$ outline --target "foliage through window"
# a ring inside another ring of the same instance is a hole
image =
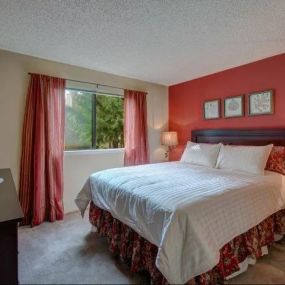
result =
[[[65,94],[65,150],[72,150],[95,149],[121,148],[124,147],[123,134],[123,97],[121,96],[106,95],[90,92],[66,89]]]

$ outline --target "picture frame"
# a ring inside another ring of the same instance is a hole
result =
[[[204,102],[204,119],[208,120],[215,119],[219,119],[220,117],[220,99],[212,99],[214,100],[209,100]]]
[[[238,96],[233,96],[224,98],[224,118],[233,118],[240,117],[244,116],[244,95],[236,95]]]
[[[274,93],[272,89],[271,89],[263,91],[255,92],[249,94],[248,115],[251,116],[265,115],[269,115],[274,113]]]

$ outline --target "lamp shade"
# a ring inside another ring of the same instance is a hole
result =
[[[177,145],[178,143],[177,132],[169,131],[167,132],[163,132],[162,135],[161,142],[162,140],[162,145],[169,146],[169,147],[173,147]]]

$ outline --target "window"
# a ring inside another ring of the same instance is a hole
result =
[[[65,94],[65,150],[103,149],[116,148],[120,148],[124,147],[123,134],[123,96],[112,95],[80,90],[66,89]]]

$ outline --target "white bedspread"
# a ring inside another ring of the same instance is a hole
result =
[[[235,237],[247,231],[275,212],[284,207],[285,201],[285,193],[282,185],[283,175],[267,171],[265,176],[250,175],[239,172],[195,166],[179,162],[162,163],[106,170],[91,175],[76,199],[76,203],[83,214],[90,200],[99,207],[108,211],[116,218],[129,226],[146,239],[158,247],[158,253],[155,264],[170,283],[180,284],[185,283],[192,278],[213,268],[219,262],[219,249]]]

